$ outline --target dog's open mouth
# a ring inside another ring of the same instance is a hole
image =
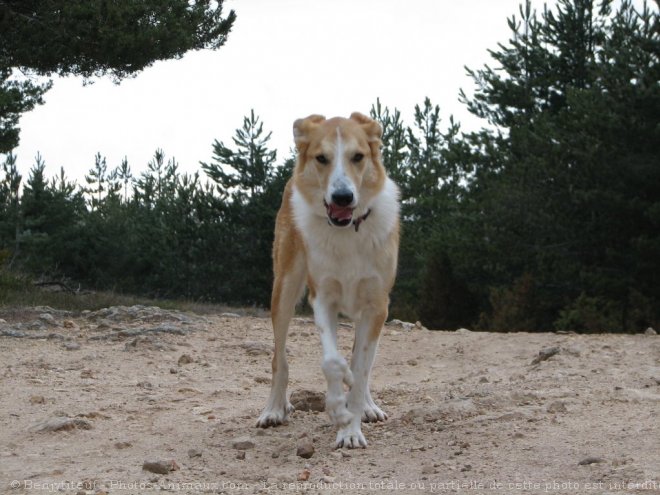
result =
[[[328,218],[333,225],[340,226],[347,226],[352,222],[353,218],[353,208],[345,206],[340,206],[333,203],[327,204],[329,203],[324,202],[326,209]]]

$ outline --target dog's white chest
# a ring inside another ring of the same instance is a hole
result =
[[[395,266],[396,260],[391,259],[397,255],[387,249],[387,240],[396,223],[398,208],[396,201],[396,189],[392,197],[392,211],[388,211],[387,204],[389,197],[385,196],[383,201],[377,203],[368,218],[361,223],[358,231],[352,226],[341,228],[330,225],[325,218],[312,210],[302,196],[294,190],[293,199],[295,222],[304,239],[308,274],[314,284],[318,296],[324,299],[342,313],[354,319],[358,317],[369,291],[382,292],[386,284],[386,279],[391,273],[391,267]]]

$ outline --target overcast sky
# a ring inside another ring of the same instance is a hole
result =
[[[19,169],[26,175],[39,151],[47,163],[47,174],[52,177],[63,165],[69,177],[80,180],[93,165],[96,152],[106,156],[109,168],[115,168],[126,155],[135,174],[143,171],[157,148],[162,148],[168,157],[175,157],[184,172],[200,170],[199,161],[211,160],[213,139],[228,142],[252,107],[272,133],[272,144],[281,160],[288,155],[292,145],[291,128],[293,120],[314,113],[348,116],[353,110],[367,113],[378,96],[383,104],[400,109],[407,123],[411,123],[413,107],[427,96],[440,107],[445,123],[451,114],[469,130],[479,124],[458,101],[459,88],[472,92],[474,83],[465,74],[464,66],[478,68],[490,61],[487,50],[510,38],[506,18],[518,12],[518,0],[235,0],[225,3],[239,15],[226,45],[219,50],[188,53],[183,59],[158,63],[117,86],[108,79],[97,80],[93,85],[83,86],[80,78],[57,78],[43,105],[20,118],[21,142],[17,150]],[[535,0],[532,4],[541,11],[544,3]]]

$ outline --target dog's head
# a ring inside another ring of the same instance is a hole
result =
[[[294,121],[293,129],[298,158],[294,174],[297,187],[311,206],[321,214],[325,214],[332,225],[346,227],[352,224],[355,219],[367,212],[371,200],[381,189],[385,181],[385,171],[381,162],[380,149],[381,127],[376,121],[359,113],[353,113],[348,119],[339,117],[326,119],[318,114]]]

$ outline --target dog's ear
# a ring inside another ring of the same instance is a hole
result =
[[[309,145],[309,134],[312,129],[318,126],[321,122],[325,121],[325,116],[314,114],[302,119],[297,119],[293,125],[293,131],[295,144],[298,151],[301,152],[308,143]]]
[[[362,128],[365,132],[367,136],[370,143],[374,143],[375,142],[379,143],[382,135],[382,129],[380,125],[377,121],[358,112],[355,112],[350,115],[350,119],[355,121],[360,124]]]

